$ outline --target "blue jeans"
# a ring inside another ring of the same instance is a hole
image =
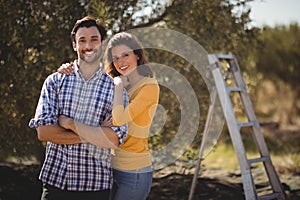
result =
[[[141,169],[135,170],[121,170],[113,169],[113,185],[110,196],[110,200],[144,200],[150,192],[152,183],[152,167],[146,167]]]

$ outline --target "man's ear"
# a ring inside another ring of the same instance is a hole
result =
[[[102,40],[101,42],[101,46],[104,47],[106,44],[106,40]]]
[[[74,52],[75,51],[77,51],[76,43],[73,41],[72,44]]]

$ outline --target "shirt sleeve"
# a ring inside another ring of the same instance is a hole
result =
[[[30,120],[29,125],[32,128],[37,128],[38,126],[45,125],[57,124],[58,122],[58,109],[57,88],[59,85],[58,76],[56,72],[56,76],[55,74],[48,76],[43,85],[42,88],[40,96],[36,110],[34,118]],[[61,74],[59,77],[62,77]]]
[[[127,123],[125,123],[119,126],[113,126],[111,127],[116,133],[119,139],[119,143],[122,144],[124,143],[126,136],[127,138],[128,131],[128,127]],[[123,95],[124,105],[128,106],[129,102],[129,98],[127,93],[125,89],[124,88]]]
[[[158,85],[156,84],[147,84],[143,86],[142,86],[135,97],[130,100],[130,104],[124,108],[123,106],[118,106],[114,109],[112,113],[113,119],[115,124],[121,125],[129,122],[132,121],[138,116],[142,113],[146,111],[151,111],[150,107],[155,106],[157,106],[158,101],[159,89]],[[149,116],[151,115],[149,112]]]

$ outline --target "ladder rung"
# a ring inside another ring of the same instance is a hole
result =
[[[258,197],[259,200],[266,200],[273,199],[281,197],[283,197],[283,195],[281,193],[277,192],[278,193],[274,193],[263,195]]]
[[[266,157],[263,157],[251,159],[248,160],[250,166],[252,163],[256,163],[268,161],[270,158],[265,156]]]
[[[236,87],[227,87],[227,91],[230,92],[245,92],[246,90],[244,88]]]
[[[217,58],[222,59],[234,59],[235,57],[233,55],[227,54],[216,54]]]
[[[244,127],[248,127],[256,125],[255,124],[255,122],[253,121],[249,122],[243,123],[238,123],[238,126],[239,128]]]

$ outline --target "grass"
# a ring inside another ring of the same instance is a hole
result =
[[[273,164],[278,172],[278,173],[299,174],[300,172],[300,157],[299,146],[294,144],[289,146],[290,143],[286,142],[287,145],[281,145],[279,148],[278,143],[271,143],[268,138],[267,143]],[[239,167],[237,157],[232,144],[229,137],[222,137],[215,147],[204,159],[202,163],[208,168],[221,168],[231,170],[238,169]],[[246,148],[251,150],[246,150],[248,159],[250,158],[259,157],[259,155],[257,152],[253,151],[255,144],[248,143],[245,144]],[[274,137],[273,140],[277,140]],[[261,163],[258,165],[262,165]]]
[[[212,152],[211,152],[204,158],[203,163],[207,168],[219,168],[230,169],[234,169],[238,168],[238,163],[235,152],[232,145],[228,145],[224,143],[221,143],[219,142]]]

